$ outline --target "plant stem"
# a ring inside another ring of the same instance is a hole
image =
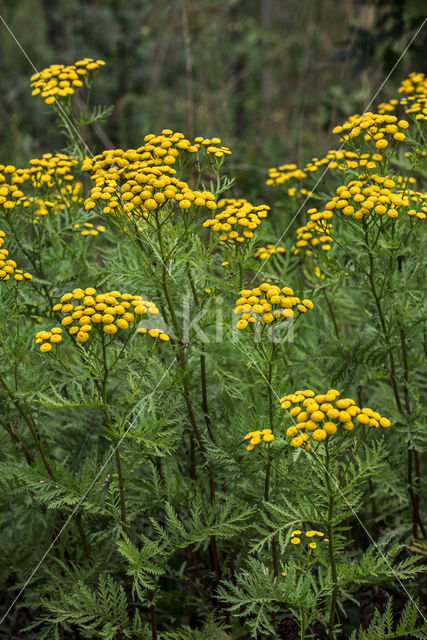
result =
[[[243,267],[242,263],[238,257],[239,280],[239,289],[242,289],[243,285]]]
[[[15,398],[13,393],[1,375],[0,376],[0,383],[3,387],[16,407],[28,426],[39,451],[45,468],[49,476],[54,480],[54,475],[51,467],[46,455],[38,432],[37,427],[33,420],[32,416],[27,414],[21,406],[18,400]]]
[[[300,611],[300,640],[305,640],[305,613],[303,608],[301,608]]]
[[[119,484],[120,500],[121,518],[123,529],[127,537],[130,537],[127,525],[126,512],[125,494],[124,485],[124,481],[118,445],[116,445],[114,451]]]
[[[206,376],[206,355],[203,342],[201,345],[200,365],[201,379],[202,401],[202,406],[205,418],[205,421],[209,436],[212,442],[215,443],[215,441],[212,430],[212,425],[208,407],[207,387]],[[193,278],[190,269],[187,269],[187,273],[194,301],[197,307],[199,306],[199,299]]]
[[[418,525],[424,537],[426,537],[426,531],[422,521],[419,509],[420,493],[420,464],[418,451],[410,449],[411,443],[409,439],[408,444],[408,450],[407,454],[408,460],[408,478],[409,492],[412,508],[412,519],[413,535],[416,540],[418,537]],[[409,392],[409,365],[405,331],[402,325],[400,325],[400,334],[403,358],[404,380],[403,388],[404,388],[405,407],[408,417],[411,413],[411,408]],[[413,473],[415,465],[415,474]]]
[[[324,297],[326,301],[330,316],[332,320],[336,337],[338,340],[340,339],[338,326],[333,308],[328,295],[325,288],[322,288],[322,290]]]
[[[396,367],[393,353],[391,349],[391,342],[381,302],[376,289],[374,269],[374,259],[369,244],[368,232],[365,221],[363,220],[365,235],[365,242],[368,254],[369,266],[368,278],[379,316],[380,322],[388,349],[388,353],[390,365],[390,380],[397,407],[400,413],[403,414],[403,409],[399,395],[396,379]]]
[[[334,507],[334,494],[331,486],[330,477],[330,457],[328,443],[328,439],[325,442],[325,480],[329,498],[327,522],[328,538],[328,546],[329,556],[333,586],[329,609],[328,632],[329,640],[335,640],[334,625],[336,612],[337,596],[338,591],[337,574],[334,545],[334,529],[333,525]]]
[[[24,453],[26,459],[29,466],[31,466],[34,461],[34,457],[28,448],[25,442],[16,432],[10,424],[0,419],[0,423],[9,434],[14,442],[20,445]]]
[[[267,381],[269,415],[269,422],[271,431],[274,433],[274,417],[273,394],[273,389],[272,385],[275,351],[276,346],[273,342],[270,357],[268,362]],[[264,499],[267,503],[269,499],[269,495],[271,472],[271,461],[268,455],[266,470],[264,488]],[[276,536],[273,536],[272,541],[272,559],[274,575],[277,580],[279,573],[278,569],[277,550],[277,545]],[[269,514],[269,520],[271,520],[271,516]]]
[[[120,498],[121,523],[125,534],[128,538],[130,537],[127,525],[125,493],[124,480],[119,449],[119,437],[117,434],[117,443],[113,439],[114,453],[118,478]],[[107,424],[112,431],[114,431],[112,420],[108,407],[108,401],[107,384],[109,372],[104,333],[101,334],[104,375],[101,382],[102,386],[102,395],[104,406],[104,413],[106,418]]]

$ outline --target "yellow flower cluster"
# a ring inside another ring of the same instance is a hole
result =
[[[321,279],[325,279],[325,274],[323,273],[318,265],[317,264],[314,268],[314,275]]]
[[[405,141],[406,135],[402,132],[409,127],[409,123],[405,120],[399,120],[395,115],[379,114],[368,112],[362,115],[356,114],[352,116],[341,126],[337,126],[333,129],[333,133],[341,136],[341,140],[346,141],[356,138],[367,141],[374,141],[376,149],[386,149],[391,141]]]
[[[99,225],[95,227],[94,224],[86,222],[81,225],[77,223],[73,225],[73,229],[80,232],[82,236],[92,236],[94,237],[106,231],[105,226]]]
[[[346,149],[342,149],[338,150],[330,150],[322,159],[314,158],[308,163],[304,169],[305,172],[315,172],[321,167],[327,165],[329,170],[333,170],[336,169],[341,171],[347,168],[354,169],[361,167],[366,168],[371,170],[377,168],[377,163],[384,159],[382,155],[378,153],[373,154],[367,153],[360,154]]]
[[[218,203],[218,211],[213,218],[206,220],[203,224],[204,227],[210,228],[214,232],[219,233],[219,240],[224,241],[231,240],[238,243],[241,243],[253,237],[253,232],[259,225],[262,219],[267,217],[270,207],[263,205],[254,206],[245,199],[221,199]]]
[[[254,254],[254,257],[263,261],[268,259],[271,255],[279,253],[285,253],[285,247],[277,246],[273,244],[268,244],[264,247],[258,248]]]
[[[116,334],[119,329],[124,330],[129,329],[131,324],[138,318],[148,313],[155,315],[159,313],[155,304],[144,300],[138,295],[134,295],[117,291],[97,294],[95,288],[89,287],[85,289],[77,288],[70,292],[63,295],[60,303],[53,306],[53,311],[64,314],[61,325],[68,328],[69,333],[74,336],[79,343],[84,343],[88,341],[91,332],[94,328],[96,333],[101,332],[110,335]]]
[[[200,136],[196,137],[194,142],[198,145],[198,150],[200,149],[200,145],[203,145],[207,154],[213,156],[217,158],[221,158],[227,155],[231,155],[231,150],[227,147],[221,145],[221,139],[216,137],[211,139],[207,138],[205,139]]]
[[[49,331],[45,331],[43,330],[36,333],[35,340],[37,345],[40,345],[40,350],[42,353],[46,353],[52,350],[52,345],[57,344],[62,341],[62,331],[63,331],[61,327],[54,327]]]
[[[325,541],[329,541],[324,537],[324,533],[316,530],[309,530],[305,532],[305,535],[310,541],[308,544],[309,549],[317,549],[317,544],[315,541],[311,541],[311,539],[316,536],[324,540]],[[290,541],[293,545],[297,545],[301,543],[301,535],[304,535],[301,530],[295,529],[297,530],[292,531],[290,535]]]
[[[61,153],[54,154],[50,153],[46,153],[39,159],[32,159],[28,162],[31,166],[29,170],[32,183],[35,188],[51,188],[60,186],[74,180],[72,170],[79,162],[71,156]]]
[[[6,165],[0,164],[0,206],[7,210],[9,209],[13,209],[17,206],[29,207],[29,202],[26,196],[20,188],[20,186],[30,178],[30,169],[23,169],[17,168],[13,165]]]
[[[32,279],[32,275],[19,269],[17,269],[17,265],[15,261],[8,258],[9,253],[6,249],[2,248],[4,244],[5,233],[0,229],[0,281],[6,281],[13,277],[17,281],[21,281],[25,279],[30,280]]]
[[[261,319],[263,323],[268,324],[295,316],[294,307],[301,313],[305,313],[308,309],[313,309],[314,305],[312,301],[308,299],[300,300],[289,286],[281,289],[277,286],[266,283],[262,283],[260,286],[253,289],[245,289],[240,292],[240,297],[237,299],[234,313],[240,316],[237,326],[238,329],[243,330],[250,324],[254,324],[257,318]]]
[[[17,168],[13,165],[6,165],[0,164],[0,184],[4,182],[14,185],[18,185],[23,183],[30,178],[30,174],[29,169],[23,169]]]
[[[381,426],[385,428],[391,426],[391,421],[369,408],[359,408],[352,398],[339,398],[340,392],[331,388],[327,393],[316,395],[314,391],[307,389],[283,396],[280,400],[281,406],[297,423],[286,430],[286,436],[291,439],[291,446],[298,448],[305,444],[305,448],[308,452],[312,448],[308,440],[322,441],[326,439],[328,435],[333,435],[337,433],[339,427],[346,431],[354,430],[355,422],[377,428]]]
[[[94,60],[91,58],[85,58],[70,65],[54,64],[30,77],[33,96],[40,95],[44,100],[46,104],[50,104],[54,103],[56,99],[66,98],[74,93],[76,89],[83,86],[82,77],[91,72],[96,71],[106,63],[102,60]]]
[[[0,206],[7,210],[10,210],[20,206],[27,207],[29,206],[29,202],[25,195],[19,188],[16,184],[12,184],[4,183],[0,185]]]
[[[427,120],[427,76],[423,73],[419,73],[413,72],[405,79],[402,82],[398,92],[405,96],[399,100],[397,99],[391,99],[390,101],[381,103],[378,107],[378,113],[382,114],[392,112],[394,112],[399,105],[403,107],[407,115],[415,115],[415,120]]]
[[[399,189],[395,179],[374,174],[369,177],[361,177],[337,188],[336,195],[325,205],[325,209],[342,211],[344,215],[353,215],[357,219],[361,219],[371,213],[382,215],[386,214],[389,218],[397,218],[399,214],[399,208],[403,207],[409,216],[414,216],[420,219],[425,219],[427,211],[425,204],[427,194],[408,189]]]
[[[287,192],[288,196],[292,198],[295,197],[312,197],[313,193],[313,192],[304,188],[298,189],[295,187],[288,187]]]
[[[259,430],[252,431],[248,433],[244,436],[244,440],[249,440],[249,444],[246,447],[248,451],[252,451],[261,441],[261,438],[264,442],[268,443],[274,441],[274,435],[271,429],[265,429]]]
[[[145,136],[143,145],[136,149],[124,149],[107,150],[91,158],[85,158],[81,170],[90,172],[95,185],[91,190],[90,196],[85,203],[86,210],[94,209],[98,203],[105,214],[123,211],[128,215],[133,211],[132,216],[149,218],[152,211],[161,207],[167,202],[184,210],[194,206],[198,207],[205,206],[210,209],[216,209],[215,198],[211,192],[191,189],[186,182],[176,177],[176,171],[171,167],[183,153],[197,154],[201,150],[208,156],[220,158],[231,152],[227,147],[219,146],[221,142],[220,138],[205,139],[199,136],[193,143],[182,134],[165,128],[159,135],[149,134]]]
[[[107,150],[91,158],[86,157],[82,165],[82,170],[99,174],[102,169],[111,178],[116,180],[118,175],[129,172],[136,172],[147,167],[163,165],[173,165],[182,153],[195,154],[202,151],[209,155],[220,157],[231,152],[227,147],[219,146],[221,142],[220,138],[205,139],[198,136],[193,143],[180,132],[174,132],[169,129],[165,129],[159,134],[147,134],[144,138],[144,144],[138,148],[125,150],[121,149]],[[136,177],[126,175],[125,177]]]
[[[270,168],[268,172],[268,178],[266,182],[267,186],[279,186],[292,179],[299,181],[304,179],[308,176],[305,172],[298,168],[296,164],[285,164],[275,168]]]
[[[74,203],[82,201],[81,193],[83,184],[81,182],[71,183],[68,182],[60,187],[59,191],[49,194],[49,199],[36,197],[28,198],[35,206],[33,224],[38,224],[40,220],[46,217],[49,213],[53,213],[55,215],[66,210]]]
[[[34,206],[34,215],[33,224],[38,224],[40,219],[44,218],[52,211],[56,214],[56,208],[57,202],[53,199],[45,199],[37,197],[30,197],[29,200]]]
[[[427,94],[427,76],[423,73],[411,72],[406,80],[403,80],[399,89],[398,92],[410,95]]]
[[[90,172],[96,176],[104,173],[113,180],[125,173],[124,177],[136,177],[131,175],[128,176],[128,172],[137,172],[148,167],[163,165],[173,165],[181,152],[197,153],[200,148],[199,144],[190,142],[181,132],[174,132],[169,129],[164,129],[160,135],[147,134],[144,139],[144,144],[136,149],[109,149],[91,158],[86,157],[82,164],[82,170]]]
[[[415,120],[427,120],[427,76],[422,73],[411,73],[408,78],[403,81],[398,92],[406,94],[405,98],[401,99],[400,104],[404,106],[405,110],[408,115],[415,114]]]
[[[272,186],[278,186],[292,179],[301,181],[324,166],[328,166],[328,170],[337,170],[342,171],[348,168],[352,169],[363,168],[371,170],[375,169],[383,157],[380,153],[365,153],[361,154],[354,151],[343,149],[337,150],[329,150],[325,156],[321,158],[314,157],[307,163],[303,169],[298,169],[295,164],[282,165],[275,169],[269,169],[269,176],[265,184]],[[296,195],[307,196],[311,196],[312,192],[306,189],[301,189],[297,190],[295,186],[287,189],[288,195],[292,197]]]
[[[166,342],[170,341],[170,338],[162,329],[154,328],[148,330],[145,328],[139,328],[138,330],[137,328],[137,333],[141,335],[148,335],[154,339],[159,339],[162,341]]]
[[[98,202],[103,214],[109,214],[121,211],[125,212],[128,216],[148,219],[151,212],[161,208],[164,204],[169,202],[183,210],[188,209],[193,206],[216,209],[216,203],[213,193],[206,191],[192,190],[187,183],[175,177],[175,170],[167,165],[147,167],[134,171],[124,172],[121,176],[117,173],[115,178],[107,177],[103,170],[94,174],[95,185],[91,190],[90,196],[85,202],[85,210],[93,210]],[[124,178],[123,182],[119,181],[120,177]]]
[[[331,210],[319,211],[315,208],[312,208],[307,211],[310,217],[310,219],[307,224],[297,229],[297,240],[296,245],[292,248],[292,252],[296,255],[302,250],[310,257],[313,253],[312,249],[319,248],[324,251],[330,251],[332,239],[331,235],[332,229],[332,224],[328,222],[333,216]]]

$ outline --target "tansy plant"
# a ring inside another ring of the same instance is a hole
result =
[[[172,129],[132,134],[132,148],[89,149],[90,129],[112,111],[91,105],[91,89],[104,61],[86,58],[72,64],[53,64],[30,78],[34,99],[55,115],[66,138],[63,149],[46,149],[18,167],[5,157],[0,166],[0,479],[0,519],[4,560],[0,572],[5,614],[0,626],[5,638],[29,633],[42,638],[75,638],[177,640],[201,638],[336,639],[357,632],[359,613],[368,619],[379,595],[393,593],[404,613],[397,629],[372,638],[425,637],[417,618],[417,560],[423,551],[422,470],[426,319],[422,298],[425,258],[425,75],[416,73],[403,81],[397,96],[364,114],[344,117],[326,149],[301,166],[286,161],[270,171],[264,193],[224,175],[231,150],[212,132],[195,136]],[[386,618],[376,610],[371,626]]]

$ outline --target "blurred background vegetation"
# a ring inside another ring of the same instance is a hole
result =
[[[253,193],[263,186],[267,168],[285,162],[302,162],[329,149],[333,143],[329,130],[351,113],[363,110],[425,18],[425,0],[163,0],[0,0],[1,16],[16,38],[1,23],[0,62],[2,89],[0,96],[0,162],[26,165],[29,158],[61,148],[63,141],[52,122],[51,109],[30,95],[29,76],[52,63],[71,63],[85,56],[104,59],[108,64],[98,75],[93,103],[115,106],[107,125],[86,131],[87,143],[95,150],[111,147],[138,147],[146,133],[167,127],[193,135],[218,136],[233,149],[232,172]],[[411,71],[422,71],[427,41],[427,28],[423,28],[388,81],[390,89]],[[388,95],[387,84],[376,101]]]

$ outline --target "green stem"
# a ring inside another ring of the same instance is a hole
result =
[[[274,361],[276,345],[273,342],[270,357],[268,361],[267,382],[268,396],[269,418],[270,429],[274,434],[274,417],[273,394],[273,389],[272,385],[273,377]],[[264,499],[267,503],[269,499],[269,494],[271,474],[271,463],[270,456],[268,456],[266,470],[264,488]],[[277,543],[276,536],[272,536],[272,559],[274,575],[277,580],[279,573],[277,555]],[[271,520],[271,516],[269,514],[269,520]]]
[[[127,525],[125,493],[124,480],[119,449],[119,439],[117,443],[113,439],[114,453],[119,485],[121,519],[123,530],[127,537],[130,537]],[[108,407],[108,401],[107,384],[109,372],[104,333],[102,333],[102,351],[104,371],[104,375],[101,383],[102,385],[102,395],[104,407],[104,412],[108,427],[113,431],[114,429],[110,413]]]
[[[334,499],[335,497],[331,486],[330,477],[330,457],[328,445],[328,440],[325,443],[325,480],[329,498],[327,522],[328,540],[328,548],[332,579],[333,585],[333,589],[330,601],[328,627],[328,634],[329,640],[335,640],[334,626],[335,620],[338,590],[337,573],[334,545],[334,529],[333,525],[334,507]]]
[[[202,401],[202,406],[205,418],[205,421],[209,436],[212,442],[215,443],[215,439],[213,435],[211,419],[209,414],[207,390],[206,373],[206,355],[203,342],[201,345],[200,365],[201,379]],[[199,299],[196,287],[190,269],[187,269],[187,273],[194,301],[197,307],[199,306]]]
[[[37,428],[31,416],[28,416],[21,406],[18,400],[15,398],[13,393],[1,375],[0,376],[0,383],[3,387],[9,396],[11,400],[21,415],[28,426],[38,449],[40,453],[44,466],[49,476],[53,479],[54,475],[52,469],[45,453],[43,447]]]
[[[338,326],[333,308],[328,295],[325,288],[321,288],[326,301],[330,316],[332,320],[336,337],[338,340],[340,339]]]
[[[305,613],[303,608],[300,608],[300,640],[305,640],[305,631],[306,627],[305,620]]]
[[[30,467],[34,461],[34,457],[28,448],[28,447],[21,437],[15,432],[10,424],[0,419],[0,423],[3,427],[9,434],[14,442],[20,445],[22,449],[28,464]]]
[[[374,261],[372,253],[369,247],[369,239],[365,221],[363,220],[365,235],[365,241],[367,249],[369,264],[369,270],[368,275],[370,286],[375,302],[379,316],[380,322],[388,349],[388,353],[390,365],[390,380],[395,400],[399,413],[403,414],[403,409],[399,395],[396,379],[397,379],[395,361],[391,346],[391,342],[381,302],[376,289],[374,267]]]
[[[124,481],[119,451],[118,444],[114,451],[119,484],[120,500],[121,518],[123,529],[128,538],[130,537],[127,525],[126,510],[125,496]]]
[[[239,279],[239,289],[242,289],[243,287],[243,266],[241,261],[238,257],[238,261]]]
[[[412,508],[412,521],[414,539],[418,539],[418,525],[424,537],[426,537],[426,531],[422,521],[419,509],[420,493],[420,467],[419,454],[417,450],[413,450],[409,447],[411,443],[409,439],[408,444],[408,478],[409,492]],[[405,331],[402,325],[400,325],[400,335],[403,357],[404,389],[405,407],[408,417],[411,413],[411,408],[409,392],[409,365]],[[413,473],[415,465],[415,474]]]

